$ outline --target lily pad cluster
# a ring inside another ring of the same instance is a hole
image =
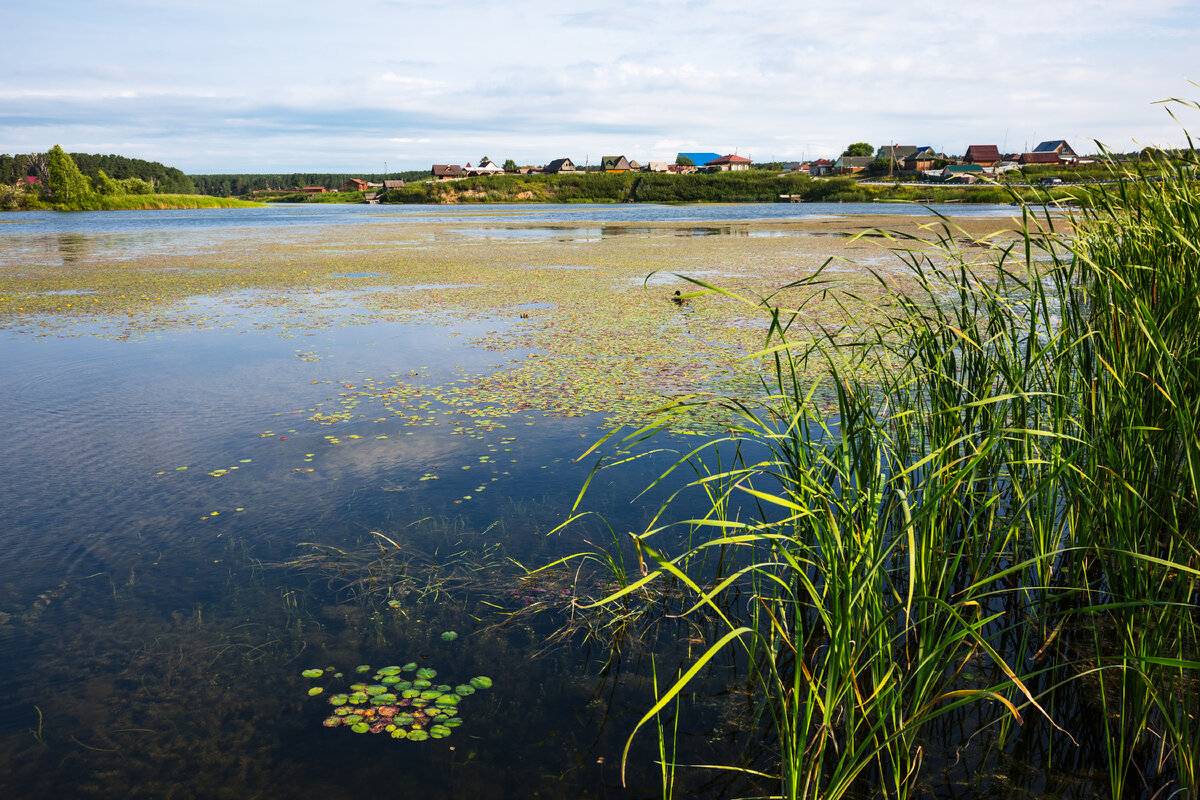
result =
[[[345,727],[355,733],[388,734],[393,738],[417,741],[446,738],[463,722],[459,706],[463,699],[482,689],[491,688],[492,680],[485,676],[476,676],[468,682],[454,686],[434,683],[438,671],[412,663],[401,666],[387,666],[375,671],[369,684],[364,680],[350,684],[347,691],[333,694],[327,698],[333,713],[324,719],[322,725],[330,728]],[[343,674],[330,667],[305,669],[302,677],[317,679],[330,675],[337,680]],[[355,674],[364,677],[372,671],[369,665],[358,665]],[[323,695],[325,687],[315,686],[307,690],[310,696]]]

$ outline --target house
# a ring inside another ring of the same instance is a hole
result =
[[[560,158],[552,161],[546,165],[543,171],[547,174],[556,174],[564,172],[575,172],[577,169],[575,164],[568,158]]]
[[[468,163],[464,170],[468,176],[482,176],[500,174],[504,172],[503,168],[489,159],[485,159],[478,165],[473,167]]]
[[[705,162],[706,170],[712,172],[737,171],[745,171],[750,169],[751,163],[751,159],[740,156],[735,154],[727,155]]]
[[[986,167],[993,167],[999,164],[1002,159],[997,146],[993,145],[972,145],[967,148],[966,154],[963,158],[963,164],[977,164]]]
[[[843,155],[836,160],[832,165],[830,171],[834,173],[844,175],[857,173],[863,171],[874,162],[875,158],[872,156],[847,156]]]
[[[601,169],[606,173],[625,173],[631,171],[631,167],[629,162],[624,155],[618,156],[603,156],[601,160]]]
[[[431,170],[431,176],[436,180],[452,180],[461,178],[465,176],[464,168],[459,165],[433,164]]]
[[[659,173],[668,173],[671,171],[670,167],[672,166],[669,162],[661,161],[650,161],[643,169],[643,171]]]
[[[822,158],[809,162],[809,172],[812,177],[820,177],[828,173],[833,167],[833,162],[827,159]]]
[[[643,168],[641,164],[634,160],[629,160],[629,166],[632,171],[642,171]]]
[[[941,159],[940,155],[929,146],[921,146],[915,148],[912,152],[906,155],[903,160],[903,171],[910,172],[918,172],[934,168],[935,162]]]
[[[691,161],[693,165],[699,167],[721,157],[719,153],[703,153],[701,152],[687,153],[677,153],[676,163],[681,156]]]
[[[361,179],[353,178],[346,181],[343,187],[343,191],[366,191],[369,187],[368,181]]]
[[[1077,155],[1065,140],[1051,140],[1042,142],[1033,149],[1032,153],[1053,153],[1058,155],[1061,160],[1072,160],[1077,158]]]
[[[1058,165],[1063,161],[1057,152],[1049,151],[1043,152],[1031,152],[1021,154],[1017,159],[1017,163],[1021,165]]]
[[[327,189],[323,186],[307,186],[298,190],[305,194],[321,194],[326,193]]]
[[[904,169],[904,162],[906,158],[914,154],[922,148],[916,146],[906,145],[882,145],[877,149],[876,158],[891,159],[891,169],[896,170],[900,170]]]
[[[383,182],[383,190],[386,191],[396,189],[402,189],[406,186],[405,181],[401,180],[389,180],[385,179]]]

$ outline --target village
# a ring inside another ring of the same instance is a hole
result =
[[[617,174],[639,172],[681,175],[744,171],[766,169],[820,178],[844,176],[963,185],[975,184],[992,177],[1028,166],[1072,167],[1094,163],[1094,159],[1079,156],[1066,140],[1044,140],[1027,153],[1004,153],[994,144],[970,145],[962,156],[947,155],[927,146],[889,144],[878,146],[873,155],[854,155],[851,149],[834,158],[818,158],[810,161],[756,163],[750,158],[736,153],[723,155],[713,152],[679,152],[674,162],[648,161],[643,164],[624,155],[602,156],[597,164],[579,164],[568,157],[557,158],[541,166],[517,166],[511,159],[502,166],[486,156],[476,164],[432,164],[428,182],[443,182],[505,174],[536,175],[557,175],[579,173]],[[354,177],[345,182],[342,190],[381,193],[406,186],[402,180],[369,181]],[[329,190],[318,185],[301,189],[306,193],[322,193]],[[1043,178],[1044,183],[1061,183],[1058,177]]]

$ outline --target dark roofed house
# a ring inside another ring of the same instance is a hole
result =
[[[906,158],[912,155],[922,148],[916,146],[904,145],[883,145],[878,148],[876,155],[877,158],[892,159],[895,168],[902,168]]]
[[[463,167],[459,165],[432,164],[431,175],[436,180],[450,180],[464,177],[465,175]]]
[[[396,189],[401,189],[405,187],[405,181],[401,180],[395,180],[385,179],[383,182],[383,189],[384,191]]]
[[[563,172],[574,172],[577,168],[570,158],[559,158],[548,163],[544,168],[544,172],[548,174],[555,174]]]
[[[604,172],[609,173],[622,173],[632,171],[629,162],[623,154],[618,156],[603,156],[601,160],[601,167]]]
[[[997,146],[993,145],[970,145],[967,150],[963,160],[965,164],[977,164],[983,166],[994,166],[1002,160]]]
[[[1033,153],[1052,153],[1056,154],[1063,159],[1074,159],[1078,156],[1065,140],[1050,140],[1042,142],[1034,148]]]
[[[843,156],[839,157],[832,167],[832,172],[842,174],[851,174],[863,171],[875,160],[873,156]]]
[[[705,162],[704,166],[710,171],[714,172],[725,171],[740,171],[749,170],[751,163],[750,159],[735,154],[727,155]]]
[[[361,179],[353,178],[347,180],[344,185],[344,191],[365,191],[369,188],[368,181]]]

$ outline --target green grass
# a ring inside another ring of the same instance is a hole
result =
[[[1045,741],[1047,774],[1072,761],[1082,718],[1098,719],[1110,797],[1198,797],[1200,654],[1198,495],[1200,487],[1200,199],[1194,150],[1114,170],[1117,184],[1070,218],[1067,232],[1055,229],[1053,216],[1027,207],[1023,238],[1002,247],[966,238],[946,220],[925,239],[896,239],[917,290],[894,289],[887,303],[814,341],[802,325],[808,305],[839,298],[839,288],[819,272],[784,288],[808,294],[791,307],[695,281],[698,292],[720,294],[759,308],[771,324],[765,348],[751,357],[771,364],[760,400],[713,399],[733,420],[729,434],[683,455],[661,480],[686,467],[709,502],[699,507],[685,490],[666,502],[650,528],[630,536],[641,574],[616,552],[601,554],[625,587],[597,605],[618,612],[631,595],[665,582],[692,596],[688,613],[721,620],[723,631],[641,719],[633,734],[685,691],[690,680],[727,649],[748,665],[763,713],[762,738],[773,746],[777,791],[784,798],[916,797],[932,778],[922,770],[927,753],[953,760],[967,741],[945,741],[947,714],[992,731],[967,768],[977,775],[996,774],[1017,738]],[[617,447],[637,450],[692,403],[683,399],[646,427],[623,436]],[[826,392],[837,398],[833,414],[815,401]]]

